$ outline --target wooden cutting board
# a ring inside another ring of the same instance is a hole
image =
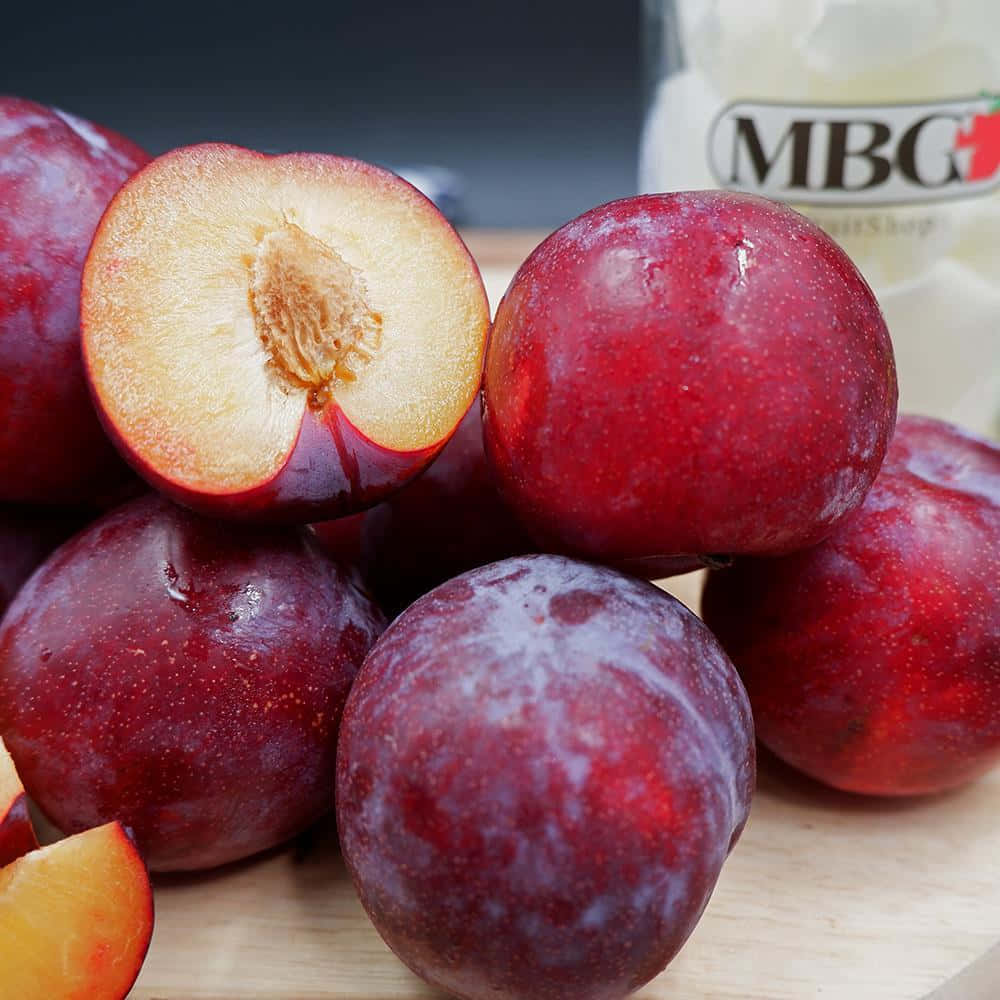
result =
[[[1000,940],[1000,772],[954,794],[907,802],[870,801],[824,789],[765,758],[750,820],[726,867],[708,909],[687,945],[665,973],[636,995],[644,1000],[919,1000]],[[441,1000],[443,995],[424,986],[386,949],[357,902],[328,824],[283,850],[206,876],[159,878],[156,890],[156,928],[149,956],[132,996],[138,1000]],[[494,304],[516,266],[544,234],[469,234],[469,245],[482,265]],[[697,610],[700,577],[692,575],[666,582],[666,587]]]

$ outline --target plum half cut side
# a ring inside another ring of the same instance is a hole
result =
[[[84,267],[81,307],[85,369],[103,422],[125,456],[151,484],[179,502],[210,515],[273,520],[307,520],[348,514],[372,504],[402,486],[436,456],[472,403],[478,386],[490,314],[479,270],[459,236],[424,195],[389,171],[355,160],[324,154],[264,155],[232,146],[208,144],[177,149],[152,162],[121,189],[105,213]]]

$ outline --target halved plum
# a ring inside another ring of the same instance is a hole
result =
[[[155,160],[120,191],[104,216],[85,264],[81,308],[85,365],[103,422],[126,457],[151,484],[184,505],[218,516],[303,521],[344,515],[371,505],[409,481],[436,456],[467,411],[477,392],[490,315],[479,270],[458,235],[428,200],[392,172],[355,160],[320,153],[268,156],[232,146],[208,144],[178,149]]]

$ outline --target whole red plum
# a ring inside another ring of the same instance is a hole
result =
[[[783,558],[738,560],[732,568],[710,575],[704,594],[703,613],[743,676],[749,691],[760,740],[785,761],[822,781],[847,791],[881,795],[908,795],[935,792],[969,782],[1000,760],[1000,449],[942,421],[906,415],[900,419],[884,465],[862,507],[843,522],[822,545]]]
[[[785,206],[739,192],[703,191],[632,197],[594,208],[549,236],[520,267],[498,308],[486,360],[483,389],[485,449],[504,497],[541,546],[602,561],[686,570],[699,558],[709,565],[734,554],[780,554],[817,542],[861,502],[881,463],[895,420],[897,386],[891,342],[874,294],[844,252],[817,226]]]
[[[28,792],[57,827],[70,834],[116,819],[129,827],[152,870],[205,869],[259,852],[299,832],[331,808],[336,734],[347,693],[364,656],[385,623],[379,611],[356,585],[351,571],[329,560],[303,531],[251,529],[205,520],[152,495],[116,509],[57,550],[23,587],[0,627],[0,729]]]
[[[113,496],[131,475],[100,428],[83,374],[79,330],[79,297],[83,262],[104,209],[123,182],[149,159],[145,152],[109,130],[69,114],[14,97],[0,97],[0,399],[0,502],[87,503]]]
[[[346,707],[338,748],[337,817],[344,857],[370,918],[394,952],[424,980],[469,1000],[610,1000],[627,995],[661,971],[689,936],[708,900],[721,868],[747,819],[754,777],[754,745],[749,705],[736,673],[705,625],[677,601],[642,580],[559,556],[531,555],[504,560],[459,576],[416,601],[390,627],[368,655]]]

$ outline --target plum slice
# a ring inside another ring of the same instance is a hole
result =
[[[89,1000],[122,1000],[134,985],[148,949],[153,929],[153,898],[148,874],[139,852],[120,824],[114,822],[87,831],[32,852],[0,869],[0,967],[3,971],[3,996],[23,998],[85,998]]]
[[[0,739],[0,868],[37,847],[38,843],[31,820],[22,783],[4,743]]]

